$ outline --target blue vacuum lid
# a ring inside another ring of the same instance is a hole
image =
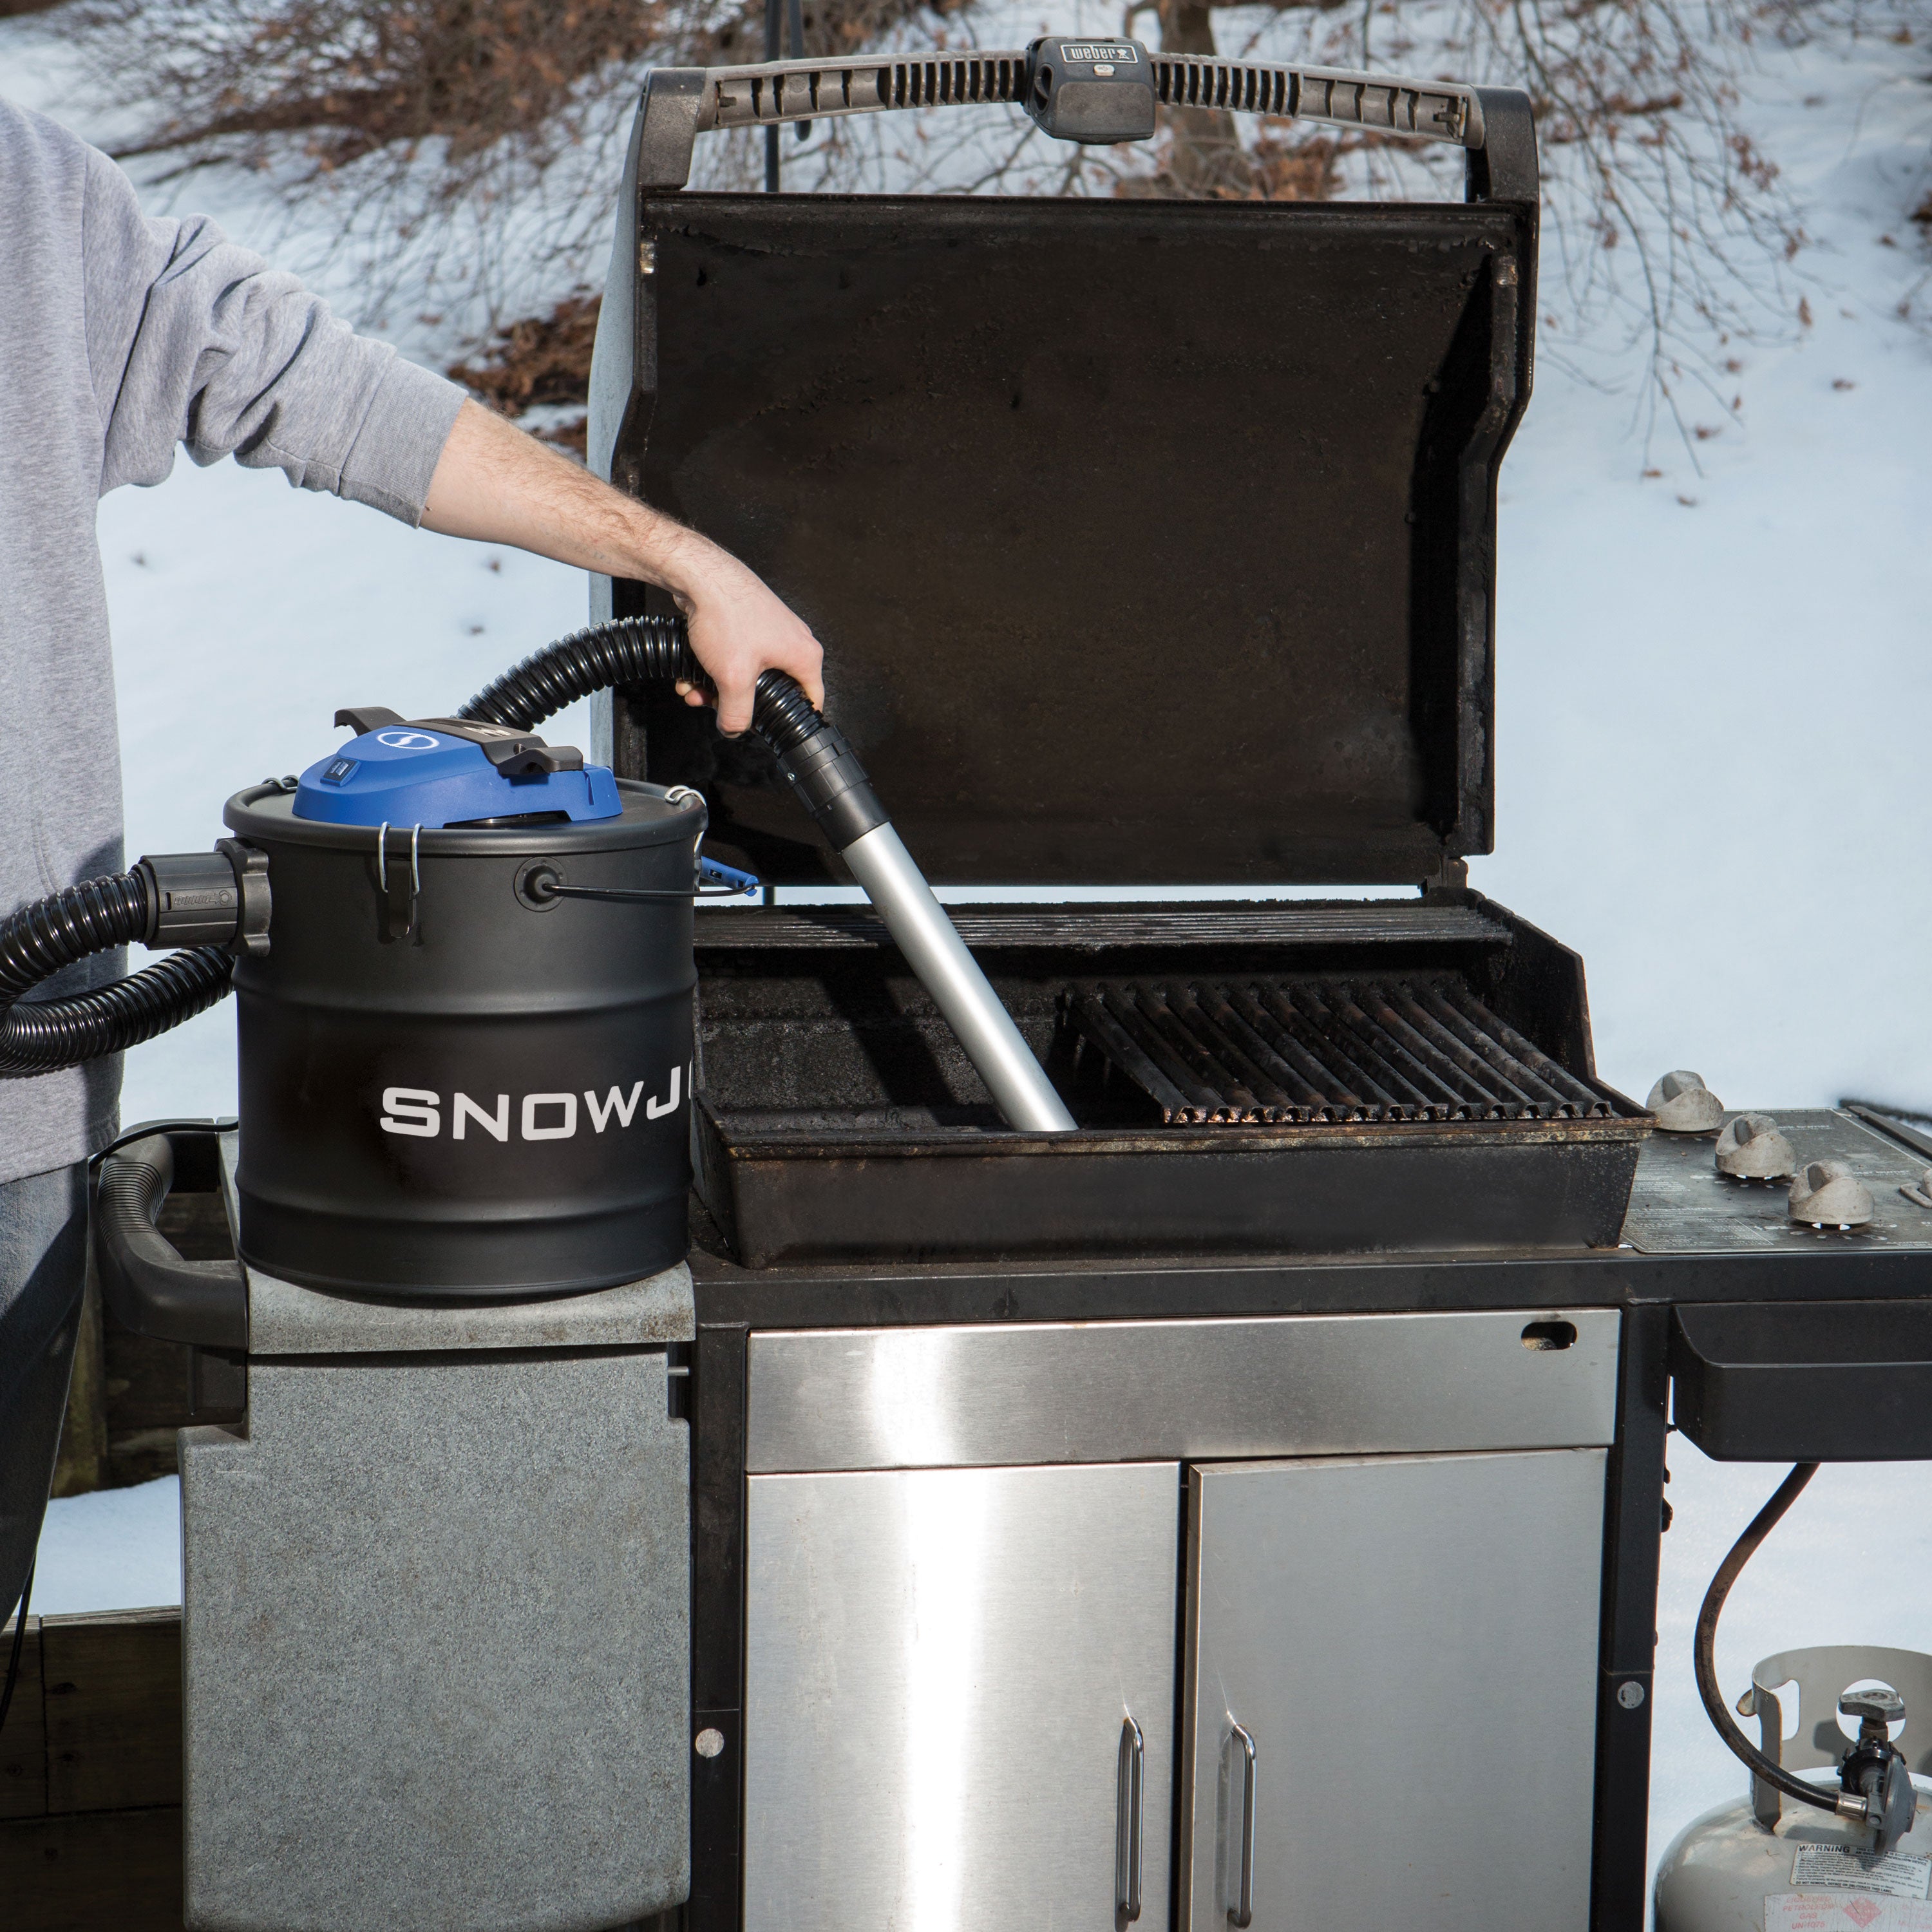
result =
[[[604,766],[587,766],[574,747],[549,747],[540,736],[505,727],[459,719],[404,720],[392,711],[364,708],[338,712],[336,721],[357,733],[337,752],[301,773],[292,810],[297,818],[340,824],[440,828],[556,818],[583,822],[618,816],[622,806],[612,772]]]

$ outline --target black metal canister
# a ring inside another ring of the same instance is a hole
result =
[[[506,1298],[588,1291],[650,1276],[686,1254],[694,971],[692,892],[706,814],[696,795],[625,783],[616,816],[573,823],[371,828],[296,818],[289,795],[261,788],[232,798],[224,817],[239,840],[267,854],[274,896],[271,949],[236,964],[240,1108],[239,1246],[244,1261],[265,1274],[323,1290],[416,1298]],[[578,896],[580,889],[662,897]]]

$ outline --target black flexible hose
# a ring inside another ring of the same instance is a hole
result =
[[[684,681],[710,693],[716,686],[690,650],[685,620],[679,616],[640,616],[619,618],[578,631],[520,662],[470,700],[458,716],[526,731],[571,703],[604,689],[626,686]],[[855,754],[792,677],[779,670],[763,671],[754,688],[753,727],[778,754],[784,776],[840,851],[887,819]]]
[[[580,630],[523,660],[478,693],[458,714],[464,719],[529,730],[564,706],[598,691],[622,686],[685,682],[715,695],[715,685],[690,650],[683,618],[640,615],[620,618]],[[796,681],[783,672],[768,670],[760,676],[754,692],[754,728],[781,754],[796,749],[827,727]]]
[[[1714,1577],[1702,1603],[1696,1628],[1694,1657],[1697,1686],[1708,1714],[1724,1743],[1756,1776],[1802,1802],[1836,1814],[1838,1796],[1807,1782],[1774,1762],[1751,1744],[1735,1721],[1718,1687],[1714,1664],[1714,1640],[1718,1623],[1729,1592],[1748,1562],[1816,1472],[1818,1463],[1797,1464],[1737,1540]]]
[[[0,922],[0,1078],[28,1078],[124,1049],[155,1036],[216,1003],[228,990],[233,959],[221,947],[203,946],[178,952],[128,978],[69,998],[28,1004],[23,996],[51,975],[82,958],[144,938],[152,928],[149,889],[145,874],[137,870],[88,880],[27,905]]]

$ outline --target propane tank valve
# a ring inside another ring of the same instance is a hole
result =
[[[1840,1767],[1841,1794],[1835,1808],[1838,1815],[1860,1821],[1875,1833],[1875,1850],[1888,1854],[1911,1828],[1916,1814],[1916,1796],[1904,1756],[1891,1742],[1889,1726],[1903,1720],[1906,1712],[1903,1698],[1888,1689],[1875,1688],[1847,1692],[1838,1700],[1840,1714],[1860,1720],[1859,1735]]]

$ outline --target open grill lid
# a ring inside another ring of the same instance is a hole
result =
[[[1536,242],[1534,152],[1520,96],[1482,94],[1490,152],[1472,152],[1468,202],[1392,205],[688,194],[662,189],[640,128],[592,376],[592,458],[600,469],[742,555],[808,620],[827,649],[828,710],[856,746],[909,845],[937,884],[1404,883],[1440,877],[1447,860],[1492,849],[1494,485],[1530,386]],[[711,806],[712,848],[777,884],[835,878],[760,745],[721,741],[706,715],[641,692],[616,704],[614,754],[620,772],[700,788]],[[640,608],[641,586],[617,584],[616,610]]]

